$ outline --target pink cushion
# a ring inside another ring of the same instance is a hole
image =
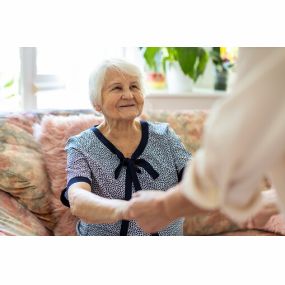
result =
[[[285,235],[285,219],[283,215],[281,214],[276,215],[272,216],[263,228],[263,230],[264,230],[275,233],[283,235]]]
[[[35,136],[38,142],[41,144],[44,160],[46,164],[47,170],[51,183],[51,189],[56,198],[53,204],[56,214],[56,215],[60,217],[57,225],[54,231],[55,235],[64,235],[75,234],[75,224],[78,219],[71,215],[70,210],[61,204],[60,197],[61,191],[66,187],[66,153],[64,149],[67,139],[72,136],[78,134],[84,130],[102,122],[102,117],[91,115],[59,116],[47,115],[43,117],[41,125],[35,127]]]
[[[55,236],[73,236],[77,235],[76,232],[76,224],[78,220],[77,218],[71,215],[69,210],[65,210],[65,211],[61,217],[60,218],[53,231]]]

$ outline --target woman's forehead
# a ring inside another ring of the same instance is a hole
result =
[[[120,70],[113,69],[109,69],[106,71],[105,78],[105,84],[110,84],[118,82],[131,81],[138,81],[138,77],[136,76],[130,75]]]

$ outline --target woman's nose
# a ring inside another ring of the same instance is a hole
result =
[[[133,94],[131,90],[130,89],[126,89],[128,90],[125,90],[122,97],[125,99],[132,99],[133,98]]]

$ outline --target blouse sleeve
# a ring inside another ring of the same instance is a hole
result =
[[[168,126],[167,129],[167,135],[173,158],[176,166],[178,176],[178,180],[179,182],[182,178],[185,166],[187,165],[187,163],[191,158],[191,153],[187,151],[181,141],[181,140],[176,134],[173,129]]]
[[[182,185],[182,190],[186,196],[199,206],[208,209],[220,209],[233,219],[237,221],[244,221],[260,209],[261,195],[258,185],[262,176],[272,169],[284,155],[285,138],[284,133],[285,111],[285,98],[284,94],[285,86],[284,76],[285,72],[285,49],[271,48],[249,48],[241,49],[236,81],[232,96],[211,110],[211,113],[205,125],[204,138],[202,146],[195,156],[191,164],[187,166]]]
[[[67,164],[66,168],[67,178],[67,183],[66,187],[62,192],[61,196],[61,200],[63,204],[69,207],[68,197],[67,193],[70,186],[75,183],[79,182],[83,182],[87,183],[91,186],[91,171],[88,163],[86,158],[82,152],[80,150],[76,144],[76,139],[74,138],[70,138],[67,143],[65,149],[67,153]]]

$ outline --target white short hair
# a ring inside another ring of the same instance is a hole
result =
[[[114,69],[130,76],[134,76],[138,78],[138,82],[142,91],[143,95],[145,91],[144,86],[144,81],[143,74],[140,69],[136,65],[126,61],[122,59],[111,59],[103,61],[90,75],[89,80],[89,92],[90,100],[93,106],[101,104],[102,90],[107,70]]]

